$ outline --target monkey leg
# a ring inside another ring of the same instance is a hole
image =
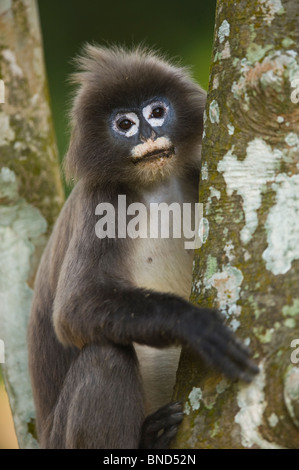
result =
[[[62,448],[111,449],[138,448],[140,440],[142,424],[144,420],[143,397],[136,356],[133,348],[118,346],[108,343],[104,345],[91,344],[83,348],[78,357],[71,365],[64,382],[59,399],[47,426],[48,430],[41,443],[45,448]]]

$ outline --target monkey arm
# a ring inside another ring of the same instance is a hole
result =
[[[105,318],[102,330],[105,337],[114,342],[124,344],[135,342],[155,347],[164,347],[175,344],[182,344],[188,347],[203,358],[206,362],[211,363],[223,371],[231,378],[241,378],[247,381],[251,380],[253,374],[257,372],[257,368],[249,359],[250,353],[235,337],[231,330],[225,326],[219,313],[209,309],[198,308],[181,298],[175,295],[138,289],[114,291],[109,294],[111,304],[108,308],[109,312]]]
[[[67,303],[59,301],[59,288],[57,298],[54,304],[54,325],[58,338],[65,344],[73,344],[80,348],[93,342],[98,343],[107,340],[116,344],[127,345],[134,342],[160,348],[178,344],[182,344],[190,348],[207,362],[217,367],[232,379],[240,378],[248,382],[258,370],[256,366],[250,359],[250,353],[234,336],[231,330],[224,325],[218,313],[212,310],[202,308],[198,308],[181,298],[172,294],[156,292],[125,286],[120,282],[109,285],[99,282],[94,284],[91,273],[88,285],[78,283],[76,290]]]

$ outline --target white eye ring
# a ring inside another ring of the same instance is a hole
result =
[[[129,112],[127,113],[118,113],[113,121],[113,127],[114,131],[118,133],[127,137],[130,137],[134,135],[138,132],[139,128],[139,120],[138,116],[134,113],[133,112]],[[127,130],[122,130],[118,125],[118,123],[123,120],[127,120],[132,122],[132,126]]]
[[[144,117],[147,121],[152,127],[161,127],[164,123],[169,110],[169,108],[164,102],[158,101],[150,104],[144,107],[142,111]],[[157,118],[151,117],[153,110],[158,107],[163,108],[164,112],[164,114],[161,118]]]

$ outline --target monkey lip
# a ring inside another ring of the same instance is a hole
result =
[[[175,150],[174,146],[170,146],[172,147],[161,149],[156,149],[152,151],[148,152],[143,155],[139,157],[132,158],[132,160],[134,164],[138,164],[144,162],[148,162],[163,159],[170,159],[175,154]]]

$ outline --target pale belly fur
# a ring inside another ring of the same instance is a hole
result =
[[[137,245],[137,251],[135,259],[139,260],[134,269],[134,285],[161,292],[169,292],[177,294],[186,299],[189,299],[191,287],[193,252],[182,248],[182,240],[166,240],[158,240],[142,239]],[[159,349],[137,344],[134,344],[139,362],[141,375],[144,387],[146,406],[146,414],[150,414],[159,408],[171,401],[176,378],[176,374],[181,348],[179,347],[174,347]]]

